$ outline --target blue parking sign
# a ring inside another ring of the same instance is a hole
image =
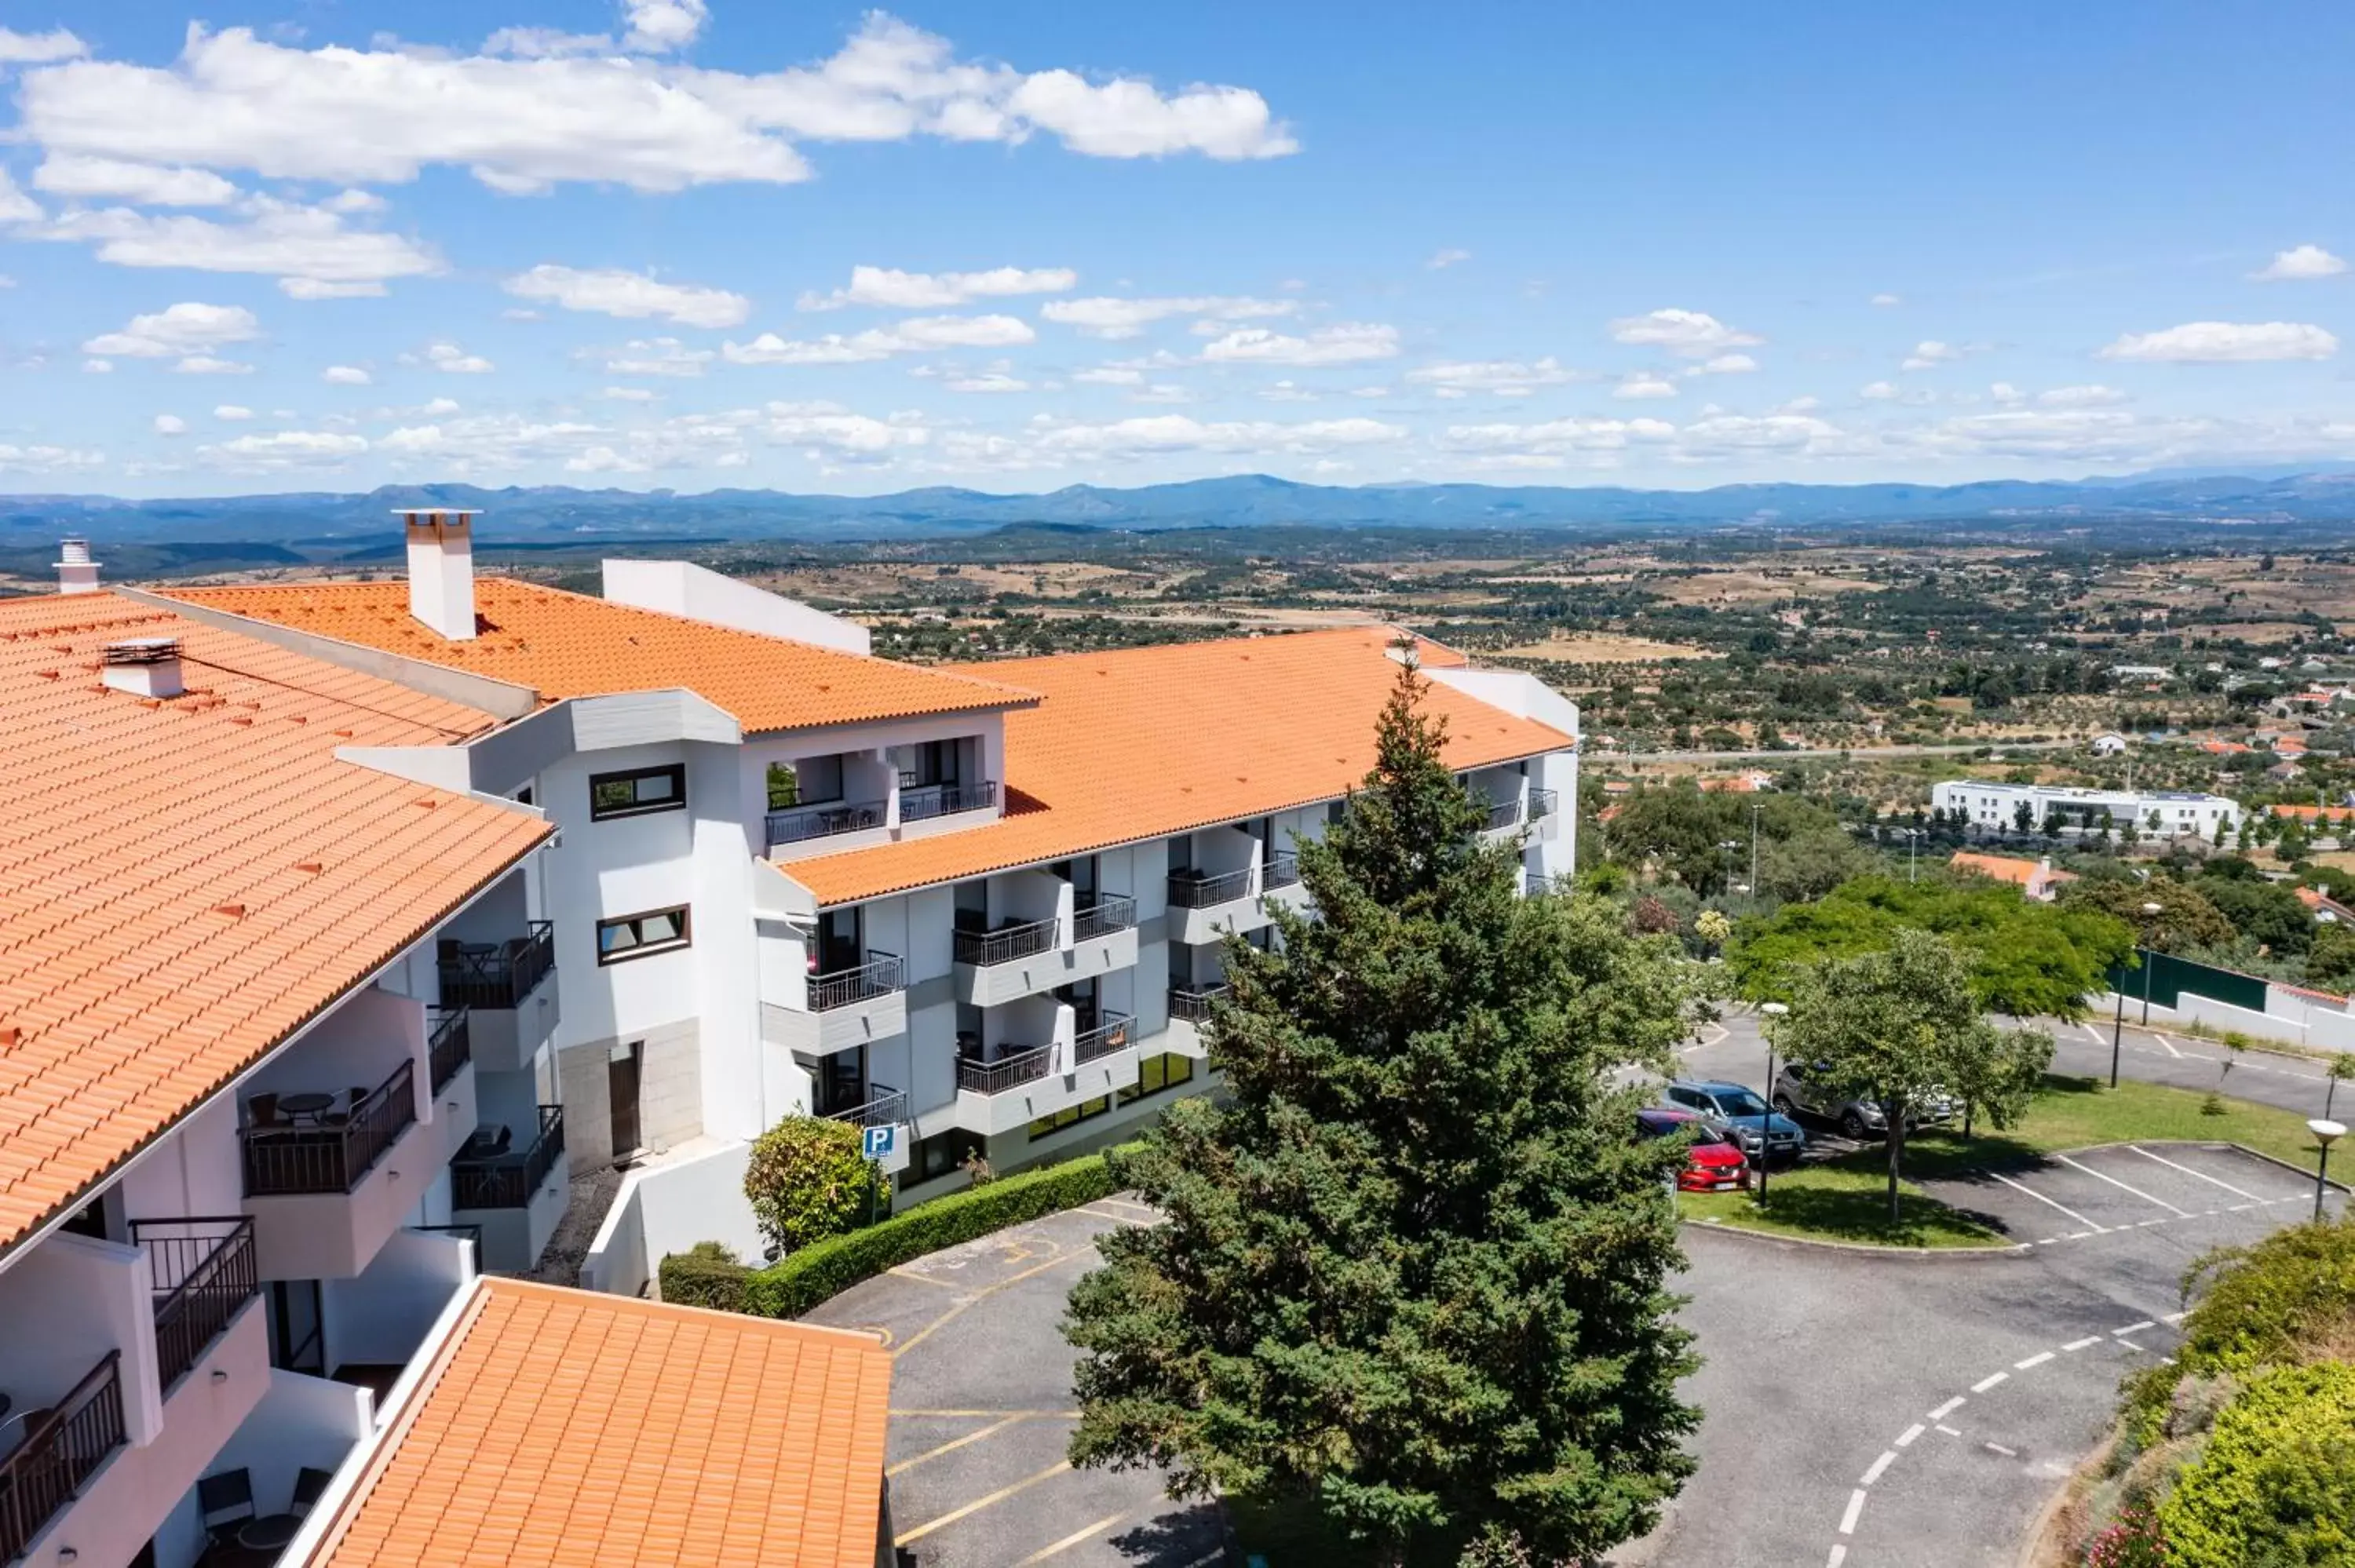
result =
[[[870,1160],[881,1160],[890,1158],[896,1150],[897,1125],[884,1125],[863,1128],[863,1154]]]

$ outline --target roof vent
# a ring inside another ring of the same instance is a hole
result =
[[[405,521],[410,615],[446,640],[473,640],[476,634],[474,587],[472,554],[471,511],[404,508],[398,511]]]
[[[61,540],[59,558],[54,565],[59,574],[60,594],[93,593],[99,589],[99,564],[92,559],[87,539],[68,536]]]
[[[185,693],[182,665],[182,645],[179,639],[156,637],[128,640],[106,644],[102,652],[101,680],[107,687],[148,698],[176,698]]]

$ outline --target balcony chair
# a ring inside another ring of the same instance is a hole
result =
[[[250,1127],[255,1128],[284,1128],[292,1124],[281,1119],[278,1113],[279,1095],[273,1092],[253,1094],[246,1102]]]
[[[239,1528],[257,1517],[250,1470],[242,1467],[199,1478],[197,1485],[199,1510],[203,1526],[215,1543],[226,1546],[235,1542]]]
[[[289,1510],[296,1518],[305,1518],[325,1492],[333,1478],[331,1471],[305,1466],[299,1469]]]

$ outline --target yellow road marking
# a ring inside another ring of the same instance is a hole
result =
[[[1124,1512],[1112,1515],[1090,1524],[1021,1561],[1015,1568],[1030,1568],[1072,1547],[1084,1542],[1128,1517]]]
[[[897,1536],[893,1543],[895,1547],[903,1547],[936,1531],[1071,1469],[1068,1460],[1060,1460],[1052,1466],[1029,1477],[979,1498]]]
[[[1026,1419],[1025,1413],[1016,1413],[888,1467],[885,1472],[886,1478],[894,1477],[922,1463],[970,1444],[980,1441]]]
[[[1126,1214],[1106,1212],[1089,1205],[1071,1212],[1081,1213],[1123,1224],[1150,1229],[1155,1222]]]
[[[950,1308],[930,1324],[890,1351],[890,1354],[895,1358],[922,1342],[937,1330],[980,1301],[1002,1289],[1062,1264],[1085,1255],[1093,1249],[1092,1245],[1060,1255],[978,1290]]]
[[[893,1277],[919,1281],[953,1290],[960,1287],[961,1282],[942,1279],[902,1266],[896,1266],[885,1271]]]

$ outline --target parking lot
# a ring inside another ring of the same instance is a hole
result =
[[[2280,1210],[2276,1222],[2307,1217],[2314,1199],[2314,1182],[2308,1179],[2230,1145],[2129,1144],[2080,1150],[2024,1167],[1980,1172],[1963,1180],[1928,1180],[1920,1184],[1935,1198],[1974,1214],[2023,1245],[2050,1246],[2231,1213]]]

